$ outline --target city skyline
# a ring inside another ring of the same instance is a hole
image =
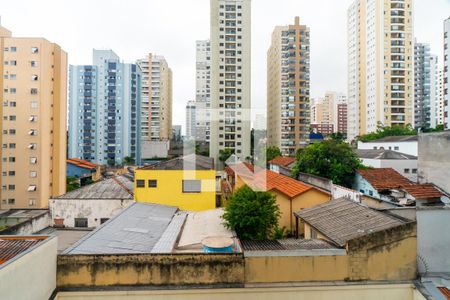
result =
[[[130,10],[134,5],[122,5],[120,1],[98,1],[94,4],[89,4],[90,10],[84,10],[83,2],[56,4],[57,16],[44,10],[46,1],[35,3],[31,1],[11,2],[2,4],[2,24],[8,28],[13,28],[17,36],[42,36],[61,45],[63,49],[69,53],[69,64],[86,64],[90,62],[90,56],[93,48],[115,49],[126,62],[133,62],[144,54],[150,52],[165,56],[174,72],[174,104],[173,120],[179,120],[177,124],[185,124],[185,107],[186,99],[195,99],[195,41],[209,38],[209,1],[182,2],[184,1],[134,1],[136,5],[143,8],[147,6],[152,9]],[[265,59],[273,28],[279,24],[288,24],[295,15],[299,15],[303,22],[311,28],[312,35],[311,44],[311,97],[319,97],[329,90],[346,93],[346,19],[347,9],[353,0],[338,1],[300,1],[282,0],[280,5],[273,7],[269,1],[260,0],[252,4],[252,27],[257,28],[252,35],[252,108],[264,109],[266,105],[265,89],[266,85]],[[431,6],[429,1],[415,0],[415,28],[414,35],[419,41],[431,44],[431,53],[438,55],[440,64],[443,60],[443,20],[447,18],[450,7],[450,1],[434,0]],[[189,18],[185,15],[168,10],[176,3],[178,11],[195,10],[197,18]],[[179,35],[178,43],[181,47],[172,47],[171,39],[167,38],[176,34],[180,28],[185,28],[183,35]],[[101,26],[110,15],[120,15],[124,21]],[[89,25],[83,23],[84,16],[88,17],[97,10],[111,12],[98,15],[90,20]],[[58,23],[58,30],[53,29],[54,21]],[[143,19],[150,20],[144,25],[140,24]],[[170,20],[170,26],[160,26]],[[129,33],[139,27],[135,35]],[[51,22],[41,21],[52,18]],[[324,18],[317,18],[318,14]]]

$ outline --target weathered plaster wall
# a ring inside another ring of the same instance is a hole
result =
[[[242,254],[140,254],[136,255],[64,255],[58,256],[58,265],[57,284],[59,288],[104,286],[169,286],[192,285],[239,285],[244,283],[244,262]]]

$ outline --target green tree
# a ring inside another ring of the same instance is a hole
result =
[[[228,149],[223,149],[219,151],[219,161],[223,162],[224,163],[230,156],[234,154],[234,150],[227,148]]]
[[[127,156],[123,158],[123,163],[126,165],[131,165],[133,162],[133,158],[129,156]]]
[[[280,211],[275,198],[270,192],[256,192],[247,186],[245,186],[236,190],[227,203],[223,217],[225,221],[225,226],[230,229],[236,231],[237,235],[244,240],[265,240],[273,238],[274,235],[278,227],[278,219],[280,216]]]
[[[358,139],[359,141],[366,142],[372,141],[378,139],[389,136],[400,136],[417,135],[417,130],[414,129],[411,125],[412,124],[408,124],[405,126],[396,125],[390,126],[385,126],[380,123],[378,123],[376,131],[365,135],[359,136]]]
[[[69,192],[77,189],[81,187],[80,186],[78,178],[68,176],[70,177],[66,177],[66,192]]]
[[[266,161],[268,162],[279,156],[282,156],[281,150],[278,147],[274,146],[270,146],[266,148]]]
[[[318,143],[314,143],[303,149],[300,149],[297,153],[296,162],[293,169],[292,174],[296,178],[300,172],[324,177],[332,180],[336,184],[343,185],[347,187],[351,187],[354,177],[355,171],[363,166],[349,144],[338,140],[329,140]]]

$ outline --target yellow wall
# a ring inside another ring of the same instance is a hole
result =
[[[181,170],[136,170],[135,183],[135,200],[139,202],[147,202],[180,207],[181,210],[202,211],[216,208],[216,187],[215,170],[209,170],[183,171]],[[183,193],[182,188],[182,181],[185,180],[202,180],[202,193]],[[146,188],[136,188],[136,180],[145,180],[146,184]],[[157,180],[157,188],[148,188],[148,179]]]
[[[59,292],[56,297],[57,300],[63,300],[67,299],[74,300],[114,300],[118,299],[137,300],[145,299],[160,300],[239,300],[243,299],[250,300],[276,300],[280,299],[291,300],[321,300],[325,299],[342,300],[355,299],[374,300],[385,299],[408,300],[426,300],[415,288],[413,284],[376,284],[362,285],[326,285],[302,287],[282,287],[215,289],[164,290],[124,291],[115,291]]]

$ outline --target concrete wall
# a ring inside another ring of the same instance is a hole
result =
[[[420,183],[433,183],[448,193],[450,193],[450,131],[444,131],[446,132],[423,134],[419,135],[419,159],[418,164],[419,172],[418,179]]]
[[[324,178],[317,176],[309,174],[304,173],[300,173],[297,178],[297,180],[304,182],[309,184],[323,189],[331,192],[333,183],[330,179]]]
[[[415,288],[413,284],[388,284],[352,285],[354,284],[330,285],[324,284],[319,286],[297,287],[279,287],[260,288],[211,289],[169,290],[121,291],[74,292],[59,292],[56,298],[58,300],[114,300],[118,299],[137,300],[151,299],[156,300],[237,300],[245,299],[250,300],[276,300],[280,299],[291,300],[321,300],[325,299],[342,300],[356,299],[373,300],[387,299],[406,300],[426,300]]]
[[[332,192],[332,199],[338,199],[344,197],[348,198],[356,202],[360,203],[361,201],[362,193],[360,193],[360,192],[337,185],[333,184],[331,194]]]
[[[50,213],[48,212],[39,216],[25,221],[10,227],[0,232],[1,235],[31,235],[36,233],[50,226],[51,222]]]
[[[102,218],[111,218],[119,213],[135,201],[131,199],[126,200],[118,199],[51,199],[49,203],[51,215],[51,224],[55,226],[55,219],[63,219],[63,223],[65,227],[71,228],[75,227],[75,218],[88,218],[88,227],[94,228],[100,226]]]
[[[244,284],[244,261],[241,254],[159,254],[155,255],[149,254],[137,254],[133,255],[58,255],[58,269],[57,280],[58,288],[84,287],[130,286],[167,286],[210,285],[238,286]]]
[[[417,208],[417,217],[418,253],[418,263],[420,273],[449,272],[450,268],[450,208]]]
[[[17,256],[9,263],[0,266],[0,298],[7,300],[27,300],[31,299],[44,300],[49,299],[56,287],[56,267],[57,245],[57,237],[52,237],[23,253],[23,255]]]
[[[167,141],[147,141],[143,140],[142,142],[141,140],[141,155],[142,159],[163,158],[169,157],[168,156],[168,152],[170,148],[170,143],[167,139]]]

